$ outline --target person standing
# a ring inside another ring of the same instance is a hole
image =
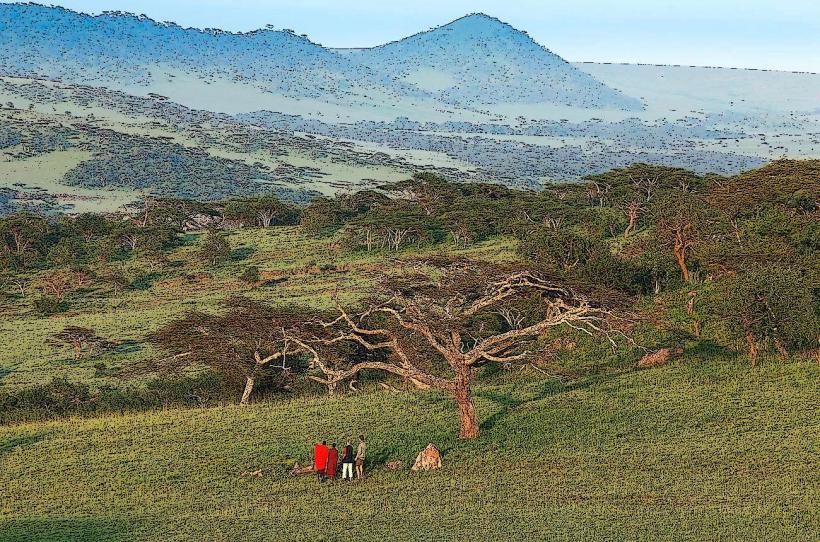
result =
[[[326,468],[326,474],[327,478],[331,481],[335,479],[336,471],[339,459],[339,455],[338,450],[334,442],[329,450]]]
[[[319,482],[323,481],[326,471],[329,451],[326,444],[326,441],[322,441],[321,443],[317,443],[314,447],[314,466]]]
[[[359,435],[359,443],[357,448],[355,460],[356,472],[356,478],[361,480],[363,476],[363,470],[366,454],[366,448],[365,439],[364,435]]]
[[[348,480],[352,481],[354,477],[354,472],[353,468],[355,461],[354,451],[352,444],[348,441],[343,449],[342,464],[342,480]]]

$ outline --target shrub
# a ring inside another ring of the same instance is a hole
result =
[[[52,296],[43,295],[33,301],[33,308],[36,313],[42,316],[49,316],[63,312],[67,309],[67,304],[58,300]]]
[[[231,257],[231,252],[230,245],[225,234],[217,230],[208,230],[207,236],[201,248],[200,253],[201,259],[212,266],[229,261]]]
[[[247,283],[245,284],[253,285],[257,284],[260,280],[260,272],[258,267],[254,266],[249,266],[251,267],[246,268],[244,272],[239,277],[241,281]]]

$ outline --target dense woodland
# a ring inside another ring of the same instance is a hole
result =
[[[232,257],[226,230],[298,225],[312,236],[331,238],[342,251],[402,255],[402,272],[379,272],[370,296],[351,303],[336,291],[331,309],[316,310],[306,306],[275,306],[239,297],[231,298],[219,314],[192,311],[145,338],[170,356],[156,363],[210,369],[204,373],[248,403],[258,384],[297,392],[319,387],[332,393],[356,388],[356,380],[368,374],[387,389],[400,385],[438,389],[458,402],[462,438],[478,436],[470,386],[482,370],[526,364],[537,370],[561,375],[556,352],[574,341],[590,340],[628,360],[673,358],[686,348],[732,352],[753,369],[762,356],[817,356],[820,306],[820,161],[783,161],[731,177],[700,175],[680,169],[639,164],[586,178],[582,183],[548,185],[538,192],[516,190],[495,184],[454,183],[427,173],[373,190],[341,194],[297,206],[266,196],[205,203],[189,200],[148,198],[123,214],[49,217],[22,212],[0,219],[0,265],[3,297],[25,299],[31,311],[45,316],[70,310],[72,302],[94,288],[112,292],[141,287],[146,277],[127,273],[121,262],[139,259],[150,273],[162,273],[169,251],[183,243],[186,232],[207,230],[198,252],[203,268],[217,267]],[[50,339],[79,358],[105,351],[113,343],[90,328],[68,327]],[[453,254],[498,236],[513,239],[519,256],[516,261],[490,263]],[[21,408],[36,401],[22,392],[6,392],[0,399],[7,408]],[[247,267],[239,278],[251,289],[263,283],[258,267]],[[413,257],[416,250],[440,246],[436,257]]]

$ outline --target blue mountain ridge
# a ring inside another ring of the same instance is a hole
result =
[[[71,83],[105,86],[138,86],[150,91],[156,70],[174,70],[209,82],[217,80],[252,85],[266,92],[295,98],[340,99],[347,97],[365,100],[375,93],[386,97],[418,99],[430,98],[459,108],[499,103],[547,103],[590,108],[640,109],[640,102],[604,85],[532,40],[527,34],[484,14],[472,14],[440,27],[377,48],[344,50],[326,48],[292,32],[266,29],[243,33],[186,28],[123,12],[107,12],[95,17],[58,7],[22,3],[0,5],[0,74],[55,79]]]

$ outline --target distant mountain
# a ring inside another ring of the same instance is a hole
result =
[[[486,15],[470,15],[440,28],[374,49],[330,50],[290,31],[263,30],[247,33],[232,33],[219,30],[186,29],[172,23],[160,23],[146,17],[113,11],[94,17],[62,8],[30,4],[0,4],[0,74],[55,79],[72,83],[103,86],[137,92],[170,92],[173,100],[204,108],[195,95],[207,93],[208,85],[217,97],[212,110],[228,110],[252,96],[256,110],[272,104],[276,97],[303,100],[369,108],[402,102],[409,107],[436,109],[436,104],[466,108],[499,103],[546,103],[590,108],[639,109],[641,103],[608,87],[534,42],[528,35]]]
[[[588,108],[641,109],[640,102],[608,87],[537,43],[524,32],[485,14],[472,14],[440,27],[376,48],[339,50],[343,54],[372,69],[430,93],[446,103],[461,106],[469,106],[505,103],[549,103]]]
[[[237,34],[216,30],[186,29],[171,23],[159,23],[146,17],[114,12],[91,16],[56,7],[48,7],[35,4],[0,4],[0,71],[7,74],[50,77],[73,83],[151,86],[154,71],[180,72],[194,75],[207,81],[220,80],[254,84],[270,92],[291,96],[317,97],[332,92],[341,94],[390,83],[341,56],[289,31],[262,30],[244,34]]]

